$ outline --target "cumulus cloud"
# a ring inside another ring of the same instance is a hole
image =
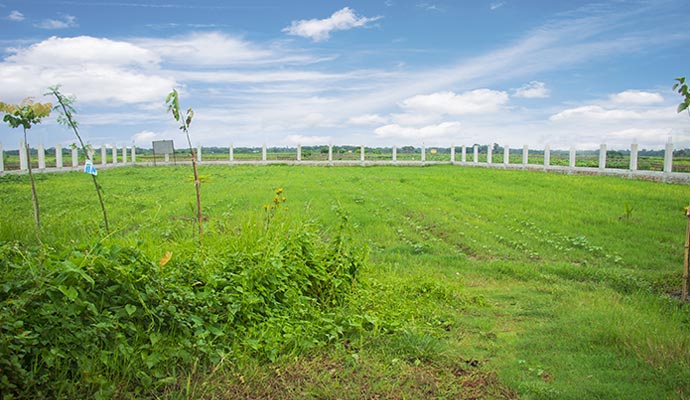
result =
[[[611,95],[610,100],[614,103],[621,104],[638,105],[642,105],[655,104],[662,103],[664,99],[659,93],[648,92],[635,90],[626,90],[626,91]]]
[[[506,92],[487,89],[479,89],[459,94],[449,91],[435,93],[428,95],[418,95],[407,99],[400,103],[401,107],[409,111],[426,112],[441,114],[459,115],[489,113],[496,112],[508,102],[509,98]]]
[[[546,98],[550,96],[550,90],[546,86],[544,82],[535,81],[531,81],[531,82],[519,88],[514,91],[513,97],[524,98]]]
[[[9,20],[19,22],[24,20],[25,18],[25,16],[20,12],[16,10],[12,10],[14,11],[11,11],[7,18]]]
[[[134,103],[158,101],[175,85],[176,81],[162,73],[158,67],[158,57],[150,51],[126,42],[82,36],[71,38],[62,38],[52,37],[28,47],[10,49],[11,55],[0,63],[0,80],[4,94],[11,98],[23,98],[28,94],[40,96],[49,85],[62,84],[65,93],[75,93],[80,100],[113,103]]]
[[[607,109],[598,105],[588,105],[564,110],[551,116],[548,120],[555,121],[559,121],[571,119],[584,120],[608,120],[635,119],[640,118],[640,113],[631,110],[619,109]]]
[[[328,40],[332,31],[345,30],[364,26],[369,23],[383,18],[379,16],[370,18],[356,15],[354,11],[348,7],[344,8],[332,14],[329,18],[323,19],[316,19],[293,21],[290,26],[283,29],[282,31],[288,34],[312,39],[315,43]]]
[[[377,125],[384,124],[388,121],[383,117],[377,114],[366,114],[349,118],[348,123],[355,125]]]
[[[374,133],[378,138],[387,139],[425,139],[449,137],[458,133],[461,125],[459,122],[453,121],[455,122],[445,122],[435,125],[431,125],[419,128],[406,126],[402,126],[397,124],[389,124],[375,129]]]
[[[131,141],[137,146],[151,148],[151,142],[155,140],[160,139],[162,135],[158,133],[146,130],[134,134],[131,138]]]
[[[76,21],[76,17],[66,14],[62,15],[60,19],[46,19],[35,25],[37,27],[43,29],[55,30],[56,29],[62,29],[78,27],[78,25]]]

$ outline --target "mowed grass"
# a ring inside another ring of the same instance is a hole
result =
[[[327,232],[339,224],[331,208],[337,204],[348,212],[359,242],[370,250],[368,262],[346,307],[360,317],[358,329],[343,333],[326,346],[283,355],[274,362],[239,359],[230,364],[201,366],[184,376],[186,391],[162,395],[173,398],[535,398],[574,399],[642,398],[665,399],[690,398],[690,307],[669,294],[680,291],[686,223],[682,208],[690,202],[690,187],[606,177],[578,176],[446,166],[423,167],[331,167],[276,166],[256,167],[200,166],[207,230],[219,224],[238,227],[270,201],[276,188],[284,188],[290,215],[314,223]],[[180,240],[189,243],[194,234],[194,191],[189,167],[126,167],[100,173],[114,235],[102,240],[137,246],[150,260],[158,260]],[[44,242],[56,249],[102,239],[101,216],[90,179],[79,172],[37,176]],[[0,241],[35,242],[27,176],[0,177]]]

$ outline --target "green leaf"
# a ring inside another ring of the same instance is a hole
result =
[[[78,293],[76,289],[73,287],[66,287],[62,285],[61,284],[58,288],[62,294],[66,296],[69,300],[74,301],[78,297]]]
[[[125,307],[125,311],[127,312],[129,316],[131,316],[136,312],[137,308],[136,306],[131,304],[127,304]]]
[[[677,113],[679,113],[683,111],[689,107],[690,105],[686,102],[678,104]]]

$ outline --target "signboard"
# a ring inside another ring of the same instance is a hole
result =
[[[154,154],[172,154],[174,153],[174,149],[173,140],[161,140],[157,141],[152,141],[153,150]]]

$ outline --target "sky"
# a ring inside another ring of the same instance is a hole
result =
[[[179,91],[181,107],[195,110],[189,133],[195,146],[293,146],[300,145],[435,146],[490,144],[513,147],[598,149],[600,144],[622,150],[637,142],[641,148],[663,148],[670,139],[676,148],[690,147],[690,114],[675,112],[681,96],[672,90],[675,77],[690,76],[690,32],[687,28],[687,0],[566,0],[311,0],[191,1],[169,0],[0,0],[0,102],[18,103],[28,96],[39,102],[55,101],[43,95],[49,86],[60,85],[63,93],[74,96],[81,135],[92,145],[151,147],[151,140],[174,139],[177,147],[186,147],[186,141],[170,113],[166,113],[165,96],[174,88]],[[29,143],[50,146],[75,142],[72,131],[57,123],[56,112],[28,131]],[[23,131],[0,126],[0,141],[5,149],[17,149]]]

